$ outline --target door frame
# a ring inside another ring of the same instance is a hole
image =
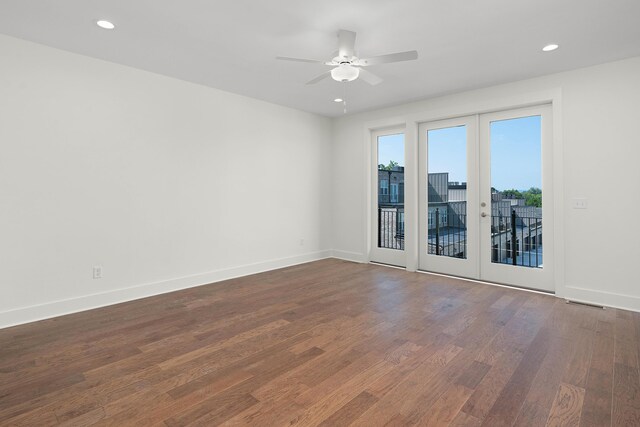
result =
[[[397,249],[381,248],[377,246],[378,238],[378,177],[378,138],[385,136],[403,134],[404,146],[403,148],[405,169],[407,156],[406,151],[407,141],[404,127],[389,127],[370,132],[370,166],[371,170],[370,179],[370,200],[369,227],[370,245],[368,255],[369,261],[387,264],[399,267],[406,267],[406,239],[404,250]],[[388,190],[389,196],[391,193],[391,183],[389,182]],[[404,215],[406,223],[407,220],[406,209]],[[404,178],[406,181],[406,173]]]
[[[419,128],[419,163],[418,172],[419,178],[418,189],[419,217],[418,226],[419,234],[418,238],[419,246],[418,266],[421,270],[475,279],[479,277],[479,256],[478,252],[479,230],[479,222],[476,215],[471,215],[472,211],[471,207],[477,206],[478,202],[478,138],[477,115],[420,123]],[[427,135],[430,130],[449,128],[459,126],[466,126],[466,152],[467,185],[466,198],[467,205],[466,226],[467,243],[466,247],[467,257],[464,259],[428,254],[427,250],[428,212],[428,142]]]
[[[494,88],[471,92],[463,96],[452,96],[418,103],[407,106],[404,113],[389,116],[364,122],[362,129],[362,151],[361,175],[364,185],[360,188],[364,193],[361,206],[362,223],[360,243],[356,243],[354,252],[340,251],[334,255],[357,262],[370,262],[370,257],[371,187],[371,132],[388,127],[402,127],[405,131],[405,241],[406,271],[418,271],[418,201],[417,176],[419,136],[418,127],[421,123],[545,104],[552,104],[553,125],[554,219],[555,226],[554,233],[554,275],[555,295],[562,297],[568,295],[565,283],[564,229],[565,195],[564,188],[562,110],[562,88],[556,87],[519,89],[516,94],[510,86],[499,86]]]
[[[529,107],[514,109],[483,114],[479,116],[480,154],[480,201],[489,205],[482,211],[488,211],[488,216],[480,219],[480,280],[499,283],[549,292],[554,292],[554,278],[553,274],[555,266],[554,248],[554,210],[553,147],[553,126],[552,107],[548,104]],[[491,142],[490,127],[491,122],[528,117],[541,116],[541,151],[542,202],[543,240],[543,268],[515,267],[511,265],[492,262],[490,248],[492,241],[490,228],[491,218]],[[548,229],[548,233],[543,232]]]

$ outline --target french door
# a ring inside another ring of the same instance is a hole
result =
[[[419,268],[424,270],[472,278],[478,278],[478,246],[477,242],[479,219],[475,212],[478,202],[477,155],[477,118],[473,116],[427,123],[420,126],[419,168],[419,204],[420,208],[419,225],[420,234],[419,239]]]
[[[405,181],[404,177],[405,157],[404,129],[391,129],[382,131],[377,131],[372,134],[372,179],[371,186],[372,190],[371,217],[371,238],[370,259],[373,261],[398,266],[405,266]]]
[[[423,270],[553,292],[553,247],[552,122],[551,107],[545,105],[427,123],[420,125],[419,158],[419,267]]]

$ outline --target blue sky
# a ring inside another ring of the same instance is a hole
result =
[[[541,188],[541,149],[540,145],[541,121],[539,116],[528,117],[491,122],[491,174],[492,186],[500,190],[513,189],[524,190],[534,187]],[[429,138],[428,168],[430,173],[449,172],[449,181],[467,182],[466,159],[466,127],[460,126],[429,131]],[[378,143],[379,164],[388,164],[390,160],[397,161],[399,165],[404,166],[404,136],[400,134],[380,137]]]
[[[466,130],[465,126],[430,130],[428,133],[428,169],[429,173],[434,173],[449,172],[449,181],[467,182]]]
[[[397,162],[400,166],[404,166],[405,162],[404,155],[404,134],[398,134],[394,135],[386,135],[378,138],[378,164],[388,165],[391,160]]]
[[[540,115],[509,120],[504,120],[491,123],[491,157],[492,167],[491,174],[492,186],[499,190],[504,190],[514,188],[518,190],[526,190],[532,187],[542,188],[541,178],[542,174],[541,159],[541,120]]]

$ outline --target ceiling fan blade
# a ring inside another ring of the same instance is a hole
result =
[[[328,71],[324,73],[307,82],[306,85],[310,85],[315,84],[324,79],[328,77],[331,73],[331,71]]]
[[[372,73],[367,70],[361,68],[360,70],[359,68],[359,78],[360,78],[367,83],[373,86],[380,84],[383,80],[383,79]]]
[[[377,56],[365,59],[360,59],[357,64],[358,65],[363,66],[378,65],[376,64],[399,62],[403,61],[414,60],[418,58],[418,53],[414,49],[413,51],[409,51],[389,54]]]
[[[315,63],[324,63],[325,61],[316,60],[310,59],[294,58],[290,57],[277,56],[276,59],[278,60],[282,60],[298,62]]]
[[[343,30],[339,30],[338,35],[338,54],[341,59],[350,60],[354,55],[354,50],[356,37],[356,33],[351,31]]]

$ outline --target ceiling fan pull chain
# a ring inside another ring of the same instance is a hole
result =
[[[343,114],[346,114],[347,112],[347,82],[343,82]]]

